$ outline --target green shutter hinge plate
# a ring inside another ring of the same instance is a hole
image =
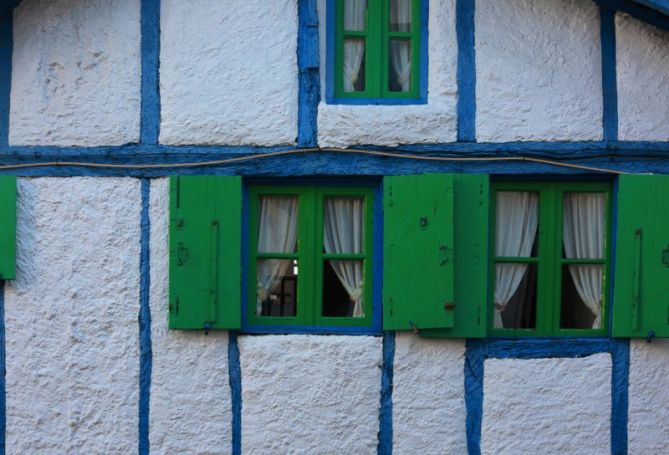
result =
[[[665,267],[669,267],[669,245],[667,245],[667,246],[662,252],[662,262]]]

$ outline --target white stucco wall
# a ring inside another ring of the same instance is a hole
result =
[[[601,55],[599,10],[595,2],[576,0],[497,0],[476,2],[476,69],[477,81],[476,92],[477,114],[476,119],[477,141],[484,142],[522,141],[531,140],[596,140],[602,138],[602,114]]]
[[[630,454],[660,454],[669,453],[669,408],[667,404],[669,400],[669,340],[655,340],[650,344],[642,340],[631,340],[630,345],[630,360],[628,430],[628,445]]]
[[[619,139],[624,140],[652,140],[665,141],[669,140],[669,33],[634,19],[624,14],[616,14],[617,75],[619,123]]]
[[[410,333],[398,333],[396,337],[396,346],[393,377],[393,453],[402,454],[448,454],[459,455],[467,452],[466,421],[466,413],[464,395],[464,364],[465,344],[463,340],[434,340],[422,339]]]
[[[361,105],[329,104],[325,102],[326,87],[325,83],[326,55],[326,27],[325,0],[318,0],[318,6],[320,26],[321,81],[321,101],[318,114],[318,137],[320,146],[336,146],[343,147],[351,145],[364,144],[395,145],[399,143],[435,143],[451,142],[457,139],[457,118],[456,114],[457,94],[456,76],[457,66],[457,44],[455,28],[455,0],[432,0],[429,5],[428,40],[429,67],[428,74],[428,103],[420,105]]]
[[[14,11],[13,76],[11,82],[10,143],[18,145],[114,145],[138,141],[140,120],[140,0],[54,1],[24,0]]]
[[[361,455],[376,454],[378,440],[382,350],[381,337],[347,336],[274,335],[270,336],[244,336],[239,338],[242,382],[242,452],[246,454],[307,454],[311,455],[336,453]]]
[[[150,194],[151,249],[151,275],[150,304],[152,320],[152,369],[149,422],[149,432],[151,453],[162,454],[189,453],[229,453],[231,449],[231,426],[232,418],[227,356],[228,342],[227,332],[211,332],[205,336],[203,332],[169,331],[167,326],[168,314],[168,237],[169,215],[169,179],[152,180]]]
[[[126,178],[41,178],[18,180],[17,280],[6,284],[5,295],[7,433],[6,446],[8,454],[101,453],[126,454],[136,452],[138,436],[138,329],[140,194],[138,180]]]
[[[238,0],[223,2],[216,0],[164,0],[161,4],[161,36],[160,67],[161,118],[160,141],[167,144],[241,144],[270,145],[295,143],[297,134],[297,70],[296,49],[298,24],[297,0]]]
[[[481,436],[481,450],[483,454],[516,454],[521,453],[597,455],[610,453],[611,385],[611,358],[609,354],[597,354],[588,357],[571,359],[490,359],[485,361],[483,417]]]

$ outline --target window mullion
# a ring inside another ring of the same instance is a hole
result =
[[[552,269],[551,274],[551,319],[548,328],[550,335],[559,335],[562,304],[561,306],[562,266],[562,190],[559,183],[551,183],[552,213],[552,220],[551,224],[553,229],[552,250],[552,256],[550,261]]]
[[[314,207],[313,216],[315,223],[313,233],[314,237],[314,247],[312,257],[314,274],[312,296],[313,321],[317,324],[322,324],[323,304],[322,300],[323,290],[323,270],[324,266],[323,253],[323,248],[324,212],[323,207],[324,203],[323,194],[323,190],[319,188],[314,188]]]
[[[537,333],[540,335],[551,335],[553,315],[554,285],[554,279],[555,269],[554,265],[555,211],[554,200],[555,202],[553,184],[547,184],[540,192],[539,213],[539,237],[540,241],[539,250],[539,265],[540,269],[539,274],[537,312]]]
[[[313,209],[314,205],[313,200],[313,191],[303,190],[300,193],[299,219],[299,237],[298,250],[299,254],[298,267],[299,272],[298,285],[298,318],[299,324],[306,325],[313,325],[313,320],[312,299],[314,278],[313,273],[313,236],[314,224]]]
[[[368,48],[367,65],[366,67],[369,96],[373,98],[381,98],[383,93],[384,66],[383,63],[387,46],[385,42],[385,31],[387,27],[384,26],[387,16],[387,11],[388,0],[369,0],[368,13],[368,37],[367,44]],[[373,14],[380,11],[382,14]]]

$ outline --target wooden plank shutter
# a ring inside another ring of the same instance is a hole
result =
[[[0,280],[8,280],[15,279],[16,241],[16,176],[0,176]]]
[[[487,327],[489,276],[488,250],[489,246],[489,176],[480,174],[453,174],[455,203],[454,208],[455,273],[454,277],[455,299],[454,327],[446,329],[423,330],[419,333],[424,337],[443,338],[482,338],[487,336]]]
[[[236,176],[180,176],[170,179],[170,295],[169,328],[174,329],[235,329],[241,326],[241,214],[242,199],[241,178]]]
[[[385,177],[384,182],[384,269],[383,280],[384,330],[416,330],[454,327],[454,231],[453,218],[454,210],[453,187],[453,176],[449,174],[425,174],[419,175]]]
[[[669,337],[669,175],[621,175],[619,179],[617,203],[617,223],[615,257],[613,313],[613,326],[612,335],[616,337]]]

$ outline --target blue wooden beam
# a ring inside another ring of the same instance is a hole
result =
[[[669,31],[669,16],[667,13],[669,6],[667,1],[657,1],[644,0],[640,1],[624,0],[595,0],[600,6],[626,13],[637,19],[648,23],[662,29]]]

